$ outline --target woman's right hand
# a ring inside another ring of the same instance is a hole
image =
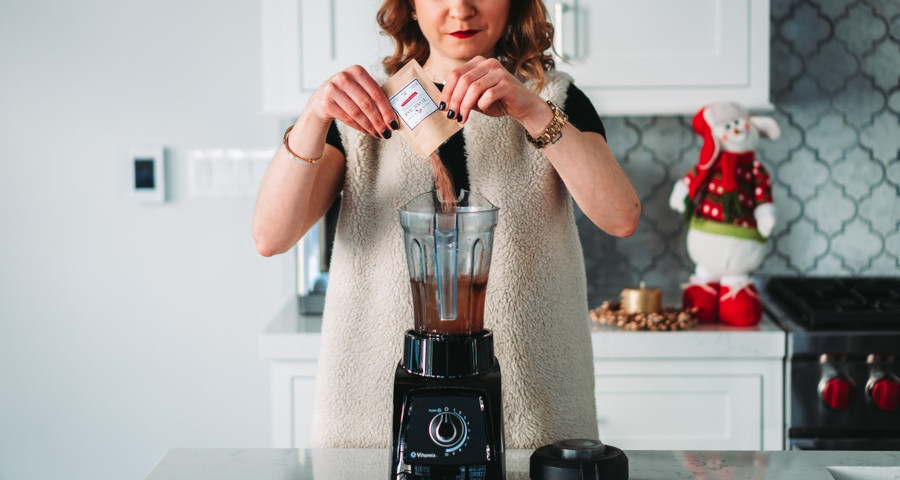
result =
[[[307,107],[318,120],[327,125],[334,119],[338,120],[351,127],[379,138],[389,138],[391,130],[399,128],[395,113],[380,86],[362,66],[354,65],[332,76],[316,90],[310,99]]]

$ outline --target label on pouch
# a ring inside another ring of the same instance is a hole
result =
[[[437,105],[429,95],[417,78],[412,80],[402,88],[395,94],[389,100],[393,108],[399,115],[406,125],[412,130],[434,112],[438,110]]]

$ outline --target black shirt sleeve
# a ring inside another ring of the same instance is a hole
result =
[[[336,124],[336,120],[333,120],[330,125],[326,137],[326,144],[330,145],[336,148],[346,157],[346,152],[343,146],[342,138]]]
[[[594,132],[599,134],[606,138],[605,129],[600,118],[593,105],[584,92],[573,84],[570,84],[567,90],[567,97],[565,102],[561,109],[568,115],[570,123],[583,132]]]

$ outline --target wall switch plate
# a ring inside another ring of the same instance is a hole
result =
[[[275,150],[211,149],[207,150],[195,149],[187,153],[189,195],[193,197],[251,197],[256,195],[267,167],[269,163],[275,154]]]
[[[131,164],[130,171],[131,191],[134,199],[142,202],[153,203],[164,203],[166,198],[165,163],[165,149],[161,146],[148,146],[131,148],[130,160]]]

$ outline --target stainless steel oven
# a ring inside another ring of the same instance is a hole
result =
[[[900,277],[772,277],[764,280],[761,296],[767,313],[787,330],[787,351],[785,363],[785,445],[791,449],[838,450],[900,450],[900,412],[898,408],[900,361]]]

